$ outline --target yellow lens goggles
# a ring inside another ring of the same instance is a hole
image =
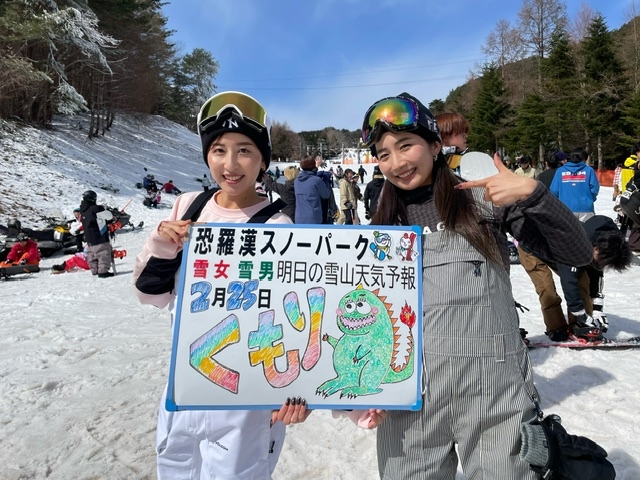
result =
[[[252,120],[256,127],[268,128],[268,118],[267,113],[263,106],[256,100],[250,96],[240,92],[230,91],[220,93],[208,99],[201,108],[197,118],[197,122],[198,126],[201,130],[206,128],[209,124],[214,123],[221,115],[229,110],[234,110],[245,120]]]

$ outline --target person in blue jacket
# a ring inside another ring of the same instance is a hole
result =
[[[316,174],[317,169],[315,160],[310,156],[304,156],[300,162],[301,171],[294,183],[296,200],[295,221],[296,224],[323,224],[323,210],[321,200],[327,200],[332,192],[325,182]]]
[[[595,214],[594,206],[599,190],[600,186],[594,169],[586,164],[589,155],[585,148],[579,147],[574,149],[569,158],[569,161],[562,166],[557,170],[550,187],[550,191],[564,203],[576,216],[579,220],[584,222]]]

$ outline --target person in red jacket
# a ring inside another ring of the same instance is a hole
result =
[[[182,192],[174,185],[172,180],[170,180],[164,184],[161,189],[161,191],[165,191],[166,193],[170,194],[174,193],[179,195]]]
[[[18,241],[12,248],[7,256],[6,261],[1,263],[0,267],[8,267],[16,265],[39,265],[40,259],[40,255],[37,244],[24,233],[19,233],[16,237]]]

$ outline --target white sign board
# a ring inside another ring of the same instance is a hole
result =
[[[290,397],[304,397],[310,408],[360,408],[419,409],[421,405],[422,298],[421,237],[418,227],[405,227],[256,224],[194,224],[184,250],[177,298],[167,405],[168,410],[197,409],[277,409]]]

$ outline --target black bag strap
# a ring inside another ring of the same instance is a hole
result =
[[[205,205],[208,201],[219,189],[216,188],[201,192],[192,202],[186,212],[182,216],[181,220],[189,220],[196,221],[199,217]],[[287,205],[282,199],[277,199],[276,201],[266,206],[251,217],[246,223],[264,223],[283,208]]]
[[[181,250],[174,259],[161,259],[151,256],[136,282],[136,288],[143,293],[147,294],[156,295],[171,292],[174,288],[175,276],[180,267],[183,253]],[[201,193],[196,197],[183,216],[182,220],[190,219],[193,221],[197,220],[208,199],[219,189],[213,189]],[[250,218],[246,223],[264,223],[284,207],[286,203],[280,199],[266,206]]]
[[[181,220],[190,220],[194,221],[198,219],[202,210],[207,202],[220,188],[214,188],[202,192],[195,198],[187,210],[182,217]]]
[[[264,223],[277,213],[283,208],[287,205],[282,199],[278,199],[272,203],[271,203],[252,216],[246,223]]]

